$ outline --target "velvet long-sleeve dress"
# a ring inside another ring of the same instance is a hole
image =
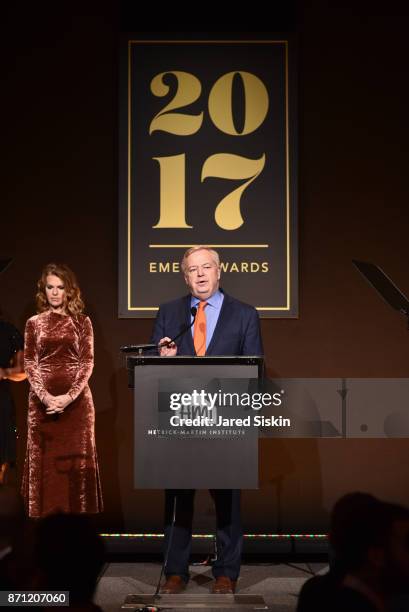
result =
[[[27,450],[22,485],[22,494],[30,517],[39,517],[58,511],[78,513],[96,513],[102,510],[102,500],[94,433],[95,414],[92,396],[88,383],[93,369],[93,331],[90,319],[86,315],[69,316],[47,311],[28,319],[25,331],[25,369],[30,385],[29,401]],[[46,406],[42,403],[47,392],[53,395],[69,394],[73,400],[59,416],[46,414]]]

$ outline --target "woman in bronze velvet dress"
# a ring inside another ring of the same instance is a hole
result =
[[[90,319],[82,313],[84,306],[74,274],[66,265],[49,264],[42,272],[36,297],[38,314],[30,318],[26,323],[24,361],[26,374],[30,383],[27,449],[22,488],[29,517],[39,517],[58,511],[81,513],[96,513],[102,511],[102,500],[95,443],[94,423],[95,415],[93,401],[88,382],[93,369],[93,332]]]

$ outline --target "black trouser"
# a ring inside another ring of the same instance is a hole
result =
[[[213,566],[213,577],[226,576],[237,581],[240,569],[242,545],[242,533],[240,511],[241,490],[226,490],[210,490],[216,508],[216,520],[217,560]],[[191,546],[192,526],[195,490],[165,490],[165,551],[168,544],[173,513],[174,499],[176,495],[176,519],[167,564],[165,568],[165,575],[179,575],[187,582],[189,578],[189,562]]]

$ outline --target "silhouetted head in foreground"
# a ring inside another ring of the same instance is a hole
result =
[[[89,516],[83,515],[55,514],[41,519],[38,524],[36,552],[36,558],[41,588],[52,590],[61,590],[70,591],[70,604],[90,601],[94,593],[98,577],[104,562],[104,544]]]

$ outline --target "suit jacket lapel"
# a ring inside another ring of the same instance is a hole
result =
[[[189,325],[191,322],[191,295],[189,294],[183,298],[184,302],[185,320],[185,326]],[[187,349],[189,350],[189,354],[195,355],[195,351],[193,341],[192,333],[191,329],[188,329],[185,334],[186,338],[185,338]]]
[[[210,355],[212,350],[221,334],[224,326],[228,320],[229,314],[229,307],[230,297],[220,289],[224,296],[224,297],[221,309],[211,341],[206,351],[206,355]]]

